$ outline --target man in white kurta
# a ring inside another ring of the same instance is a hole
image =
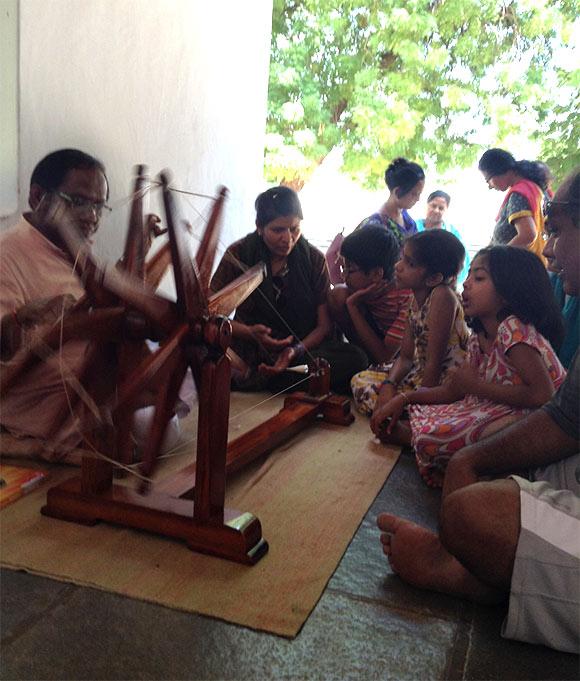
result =
[[[74,270],[74,266],[57,233],[46,221],[46,212],[54,193],[60,197],[83,236],[90,242],[97,229],[108,192],[108,186],[103,164],[80,151],[67,149],[52,153],[39,163],[32,174],[29,198],[31,212],[25,213],[18,223],[0,236],[0,338],[3,364],[9,363],[19,350],[58,320],[67,307],[84,295],[84,289]],[[50,359],[42,361],[10,389],[0,405],[0,423],[4,430],[18,437],[31,437],[44,440],[45,457],[57,458],[82,440],[78,417],[84,403],[79,400],[76,414],[67,397],[75,390],[70,385],[81,373],[88,344],[85,340],[68,343]]]

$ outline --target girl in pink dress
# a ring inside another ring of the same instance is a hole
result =
[[[420,473],[430,486],[441,486],[447,462],[454,452],[507,426],[547,402],[564,379],[565,372],[552,346],[559,347],[563,333],[562,319],[554,298],[546,270],[535,254],[517,247],[494,246],[482,250],[476,255],[463,291],[463,306],[473,331],[465,364],[453,373],[446,384],[431,388],[421,388],[414,392],[398,396],[392,408],[391,419],[396,421],[407,404],[409,409],[412,438]]]

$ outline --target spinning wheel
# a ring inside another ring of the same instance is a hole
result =
[[[142,486],[138,492],[113,482],[113,462],[96,457],[84,457],[80,475],[49,490],[42,514],[91,525],[100,520],[144,529],[185,540],[194,550],[253,565],[269,548],[262,537],[260,523],[253,515],[224,509],[226,474],[281,443],[318,417],[345,425],[353,421],[349,400],[328,394],[328,368],[317,367],[310,392],[290,396],[279,415],[228,445],[230,362],[227,353],[231,340],[231,325],[227,317],[262,281],[265,269],[263,263],[255,266],[217,293],[208,297],[210,276],[217,246],[219,218],[227,191],[223,187],[217,198],[195,259],[188,258],[183,223],[178,221],[167,174],[161,174],[169,245],[154,262],[156,279],[169,254],[173,266],[177,301],[173,303],[160,296],[147,284],[146,245],[141,197],[145,179],[140,166],[137,182],[122,270],[99,264],[67,218],[67,213],[57,207],[52,220],[74,260],[88,294],[65,319],[57,335],[53,328],[43,339],[43,345],[55,349],[62,338],[89,338],[95,342],[86,367],[116,337],[122,337],[117,346],[118,388],[93,397],[110,412],[114,428],[104,425],[88,436],[98,451],[109,451],[116,460],[128,462],[132,416],[144,391],[152,388],[156,391],[155,410],[141,465]],[[165,434],[187,368],[191,368],[200,395],[196,463],[150,490],[148,481],[153,473]],[[148,323],[144,336],[162,339],[159,349],[147,355],[142,340],[122,336],[124,320],[134,310]],[[3,379],[3,392],[36,360],[33,352],[20,358],[18,370]]]

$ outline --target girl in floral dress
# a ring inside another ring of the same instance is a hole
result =
[[[494,246],[481,250],[475,258],[464,286],[463,298],[464,308],[474,332],[470,338],[467,360],[463,366],[451,375],[447,383],[436,388],[420,389],[403,400],[396,398],[390,406],[390,418],[396,421],[403,407],[409,405],[412,440],[420,472],[429,486],[441,486],[447,462],[453,453],[513,423],[548,401],[565,377],[565,372],[552,347],[558,347],[563,335],[562,319],[552,292],[547,272],[535,254],[520,248],[508,246]]]
[[[464,360],[467,345],[468,333],[460,300],[451,283],[461,269],[465,251],[460,241],[451,233],[441,230],[430,230],[412,236],[405,240],[401,259],[395,264],[395,281],[398,289],[411,289],[413,293],[409,314],[399,355],[393,363],[374,367],[355,375],[350,382],[356,407],[363,413],[380,419],[382,405],[389,402],[396,393],[414,391],[419,385],[436,386],[444,379],[450,369],[459,366]]]

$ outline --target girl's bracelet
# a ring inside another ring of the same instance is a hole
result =
[[[395,388],[397,388],[398,384],[393,381],[389,378],[387,378],[381,383],[381,387],[387,385],[391,385]]]

